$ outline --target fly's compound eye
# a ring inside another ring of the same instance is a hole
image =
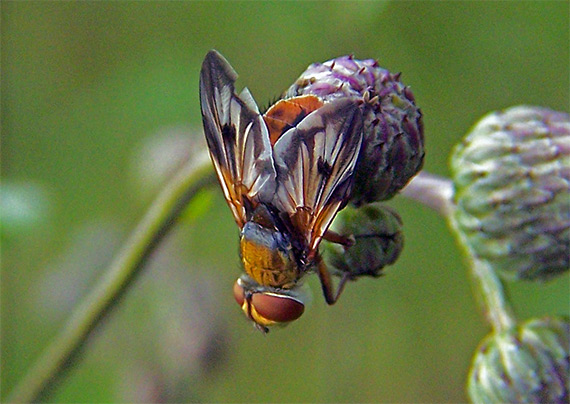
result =
[[[298,300],[289,296],[270,293],[257,293],[252,295],[252,305],[253,307],[259,315],[268,320],[278,323],[289,322],[297,319],[304,313],[304,304]]]
[[[238,280],[234,285],[233,291],[235,300],[242,308],[246,315],[258,324],[265,327],[277,324],[290,322],[299,318],[304,313],[304,304],[299,300],[291,296],[270,292],[261,292],[253,293],[248,298],[244,289]]]

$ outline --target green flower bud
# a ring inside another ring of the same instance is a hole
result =
[[[352,201],[355,205],[389,199],[405,186],[409,181],[422,167],[424,155],[424,143],[422,117],[420,110],[416,105],[412,91],[400,81],[400,74],[393,74],[379,66],[376,60],[357,60],[348,55],[322,63],[311,64],[307,69],[287,91],[286,98],[302,95],[314,95],[326,102],[343,97],[348,97],[362,100],[364,123],[364,141],[355,176],[355,186]]]
[[[533,319],[520,326],[498,334],[491,334],[484,339],[478,349],[473,361],[468,380],[468,393],[473,403],[568,403],[569,398],[570,368],[569,352],[570,326],[568,319],[554,318]]]
[[[570,258],[570,118],[568,114],[537,107],[521,106],[489,114],[477,123],[462,143],[455,148],[451,162],[454,178],[457,227],[477,257],[486,261],[506,279],[544,280],[569,270]]]
[[[328,266],[335,275],[341,275],[348,272],[354,277],[366,275],[376,277],[381,275],[384,267],[392,264],[396,261],[403,247],[404,239],[401,230],[402,222],[397,213],[388,207],[378,204],[371,204],[358,208],[347,207],[338,214],[331,228],[336,232],[343,235],[352,235],[355,241],[354,245],[347,247],[327,242],[323,243],[323,257]]]

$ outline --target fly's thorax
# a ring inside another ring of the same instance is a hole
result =
[[[248,221],[242,229],[240,239],[240,253],[245,272],[256,282],[260,285],[287,289],[293,287],[296,283],[300,276],[300,269],[297,264],[291,243],[287,235],[275,229],[265,227],[253,221]]]

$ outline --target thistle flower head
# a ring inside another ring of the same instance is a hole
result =
[[[349,247],[345,247],[338,244],[324,243],[324,250],[323,257],[331,270],[338,276],[348,272],[352,278],[365,275],[377,277],[381,275],[384,267],[395,262],[403,248],[404,240],[401,230],[402,222],[398,214],[388,207],[376,203],[357,208],[348,207],[339,213],[333,223],[332,228],[336,233],[353,235],[355,243]]]
[[[344,97],[348,97],[362,100],[364,123],[364,139],[361,153],[355,176],[355,185],[352,201],[355,205],[390,199],[422,168],[424,155],[424,145],[422,115],[416,104],[412,91],[400,81],[400,74],[393,74],[379,66],[376,60],[357,60],[350,56],[342,56],[323,63],[317,63],[310,65],[287,91],[286,98],[302,95],[315,95],[325,102]]]
[[[486,337],[479,347],[473,361],[468,380],[468,392],[473,403],[567,403],[569,399],[570,367],[569,353],[570,327],[569,319],[557,318],[532,319],[520,326],[498,334],[492,334]]]
[[[486,260],[506,279],[544,280],[568,270],[570,261],[570,118],[568,114],[537,107],[519,106],[500,112],[491,113],[478,122],[461,144],[456,147],[451,162],[454,177],[457,226],[478,258]]]

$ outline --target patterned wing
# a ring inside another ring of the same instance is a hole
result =
[[[277,193],[273,203],[282,211],[287,213],[297,236],[301,235],[301,242],[308,253],[307,259],[312,259],[316,253],[320,241],[338,211],[346,204],[352,190],[353,176],[362,141],[362,114],[356,101],[344,99],[328,103],[310,114],[297,125],[281,136],[274,146],[274,157],[277,168]]]
[[[202,66],[200,78],[200,96],[204,130],[211,157],[226,199],[237,223],[241,228],[247,221],[251,210],[260,202],[270,202],[274,195],[276,186],[276,174],[267,127],[249,90],[244,89],[239,96],[235,94],[234,82],[237,78],[237,74],[225,59],[216,51],[212,50],[206,56]]]

